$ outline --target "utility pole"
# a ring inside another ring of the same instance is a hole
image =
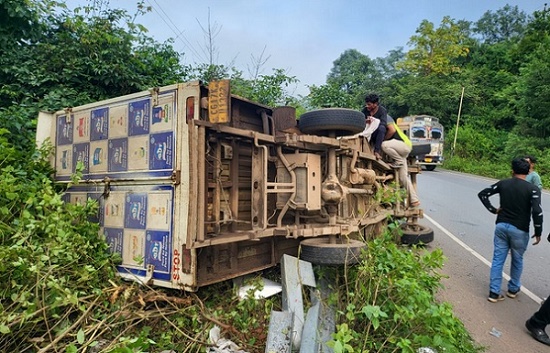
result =
[[[459,107],[457,121],[455,131],[455,133],[453,145],[451,151],[451,159],[453,155],[455,150],[457,137],[458,130],[460,117],[461,115],[461,111],[463,100],[464,92],[465,88],[463,85],[461,95]]]

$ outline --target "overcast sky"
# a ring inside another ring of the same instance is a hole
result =
[[[409,40],[424,18],[438,26],[445,15],[457,20],[477,21],[488,10],[495,11],[508,4],[529,14],[544,8],[544,0],[342,0],[145,0],[145,5],[153,7],[152,11],[136,20],[149,29],[149,35],[161,42],[171,37],[175,38],[174,47],[177,51],[184,54],[184,62],[190,64],[207,62],[205,38],[201,27],[208,28],[209,12],[211,28],[218,31],[214,40],[217,56],[214,63],[235,66],[246,74],[252,62],[251,57],[260,58],[265,47],[264,58],[270,57],[263,67],[263,74],[272,74],[272,68],[285,69],[288,76],[294,76],[301,81],[295,93],[305,95],[309,92],[305,86],[323,84],[335,60],[347,49],[355,49],[371,58],[385,57],[390,50],[402,47],[406,49]],[[116,8],[126,8],[133,14],[137,0],[110,0],[110,6]]]

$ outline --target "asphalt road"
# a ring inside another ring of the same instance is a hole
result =
[[[540,302],[550,294],[550,243],[545,239],[550,229],[550,194],[543,192],[543,209],[548,205],[544,215],[546,225],[541,242],[537,246],[530,245],[524,256],[524,271],[522,277],[522,292],[514,299],[507,298],[503,302],[493,303],[487,302],[490,264],[492,257],[492,244],[495,216],[486,210],[477,197],[477,192],[497,181],[465,174],[437,169],[431,172],[424,171],[418,177],[418,190],[425,216],[420,222],[434,229],[435,239],[428,248],[441,248],[447,259],[442,271],[447,277],[442,283],[444,287],[439,294],[439,298],[452,304],[456,315],[460,318],[476,342],[486,348],[486,352],[493,353],[550,352],[550,348],[532,339],[524,326],[525,321],[538,309]],[[504,270],[506,276],[501,287],[505,293],[510,260],[509,257]],[[493,205],[499,205],[498,195],[491,197]]]

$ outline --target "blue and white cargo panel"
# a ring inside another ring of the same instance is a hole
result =
[[[56,181],[67,182],[75,171],[78,163],[82,163],[83,180],[98,180],[123,178],[127,179],[160,178],[170,177],[174,171],[175,129],[177,111],[176,96],[177,90],[173,89],[159,93],[157,104],[153,106],[151,96],[122,100],[102,106],[77,108],[55,116],[56,141],[55,158]]]

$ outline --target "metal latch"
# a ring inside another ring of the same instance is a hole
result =
[[[68,107],[69,108],[65,108],[64,110],[66,114],[65,117],[65,123],[67,124],[71,124],[71,120],[72,108]]]
[[[102,195],[104,198],[108,198],[110,193],[110,178],[106,177],[104,179],[104,190]]]
[[[174,184],[175,185],[179,185],[181,182],[181,172],[180,170],[176,170],[172,172],[172,174],[171,178]]]
[[[149,90],[151,94],[152,107],[153,106],[157,106],[159,101],[159,91],[160,91],[159,87],[154,87]]]
[[[151,264],[148,264],[146,270],[146,275],[144,279],[144,283],[148,285],[152,285],[155,266]]]

